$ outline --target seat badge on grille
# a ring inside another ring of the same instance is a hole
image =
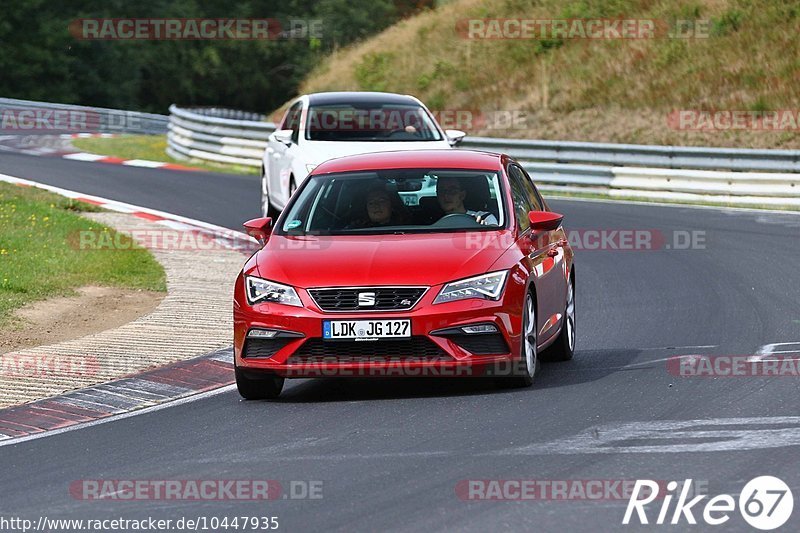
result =
[[[400,303],[401,305],[406,306],[411,306],[412,304],[411,300],[407,299],[403,299]]]
[[[358,295],[358,303],[359,307],[368,307],[375,306],[376,301],[376,297],[375,292],[359,292]]]

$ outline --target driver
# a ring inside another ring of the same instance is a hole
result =
[[[443,177],[438,179],[437,184],[437,197],[439,204],[446,216],[454,214],[465,214],[473,217],[479,224],[486,225],[497,225],[498,221],[492,213],[484,211],[472,211],[465,208],[464,203],[467,193],[462,186],[460,179],[452,177]]]

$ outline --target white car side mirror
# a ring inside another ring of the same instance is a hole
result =
[[[461,142],[466,135],[466,132],[459,130],[447,129],[449,130],[445,130],[445,134],[450,145],[455,146]]]
[[[280,142],[288,146],[292,145],[292,140],[293,130],[289,129],[282,129],[274,131],[272,135],[277,142]]]

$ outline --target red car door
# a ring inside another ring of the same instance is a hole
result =
[[[544,207],[531,181],[521,168],[514,164],[508,166],[508,172],[517,220],[520,228],[519,247],[526,257],[527,267],[533,277],[537,292],[538,313],[537,322],[540,344],[556,334],[565,309],[566,295],[566,278],[564,274],[565,254],[562,241],[564,232],[559,229],[548,231],[535,231],[529,227],[528,213],[532,211],[543,211]]]

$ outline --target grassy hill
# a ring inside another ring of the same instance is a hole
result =
[[[722,111],[727,110],[764,112],[774,110],[800,110],[800,5],[794,0],[570,0],[453,0],[395,25],[372,38],[336,52],[310,73],[301,86],[301,92],[332,90],[378,90],[415,94],[432,109],[453,112],[464,110],[490,117],[515,117],[515,125],[472,123],[471,133],[503,137],[718,146],[800,148],[800,125],[779,131],[749,130],[685,131],[667,120],[674,110]],[[551,19],[656,19],[673,28],[676,20],[698,21],[698,38],[594,39],[552,37],[533,39],[467,39],[461,30],[467,19],[492,19],[497,18]]]

